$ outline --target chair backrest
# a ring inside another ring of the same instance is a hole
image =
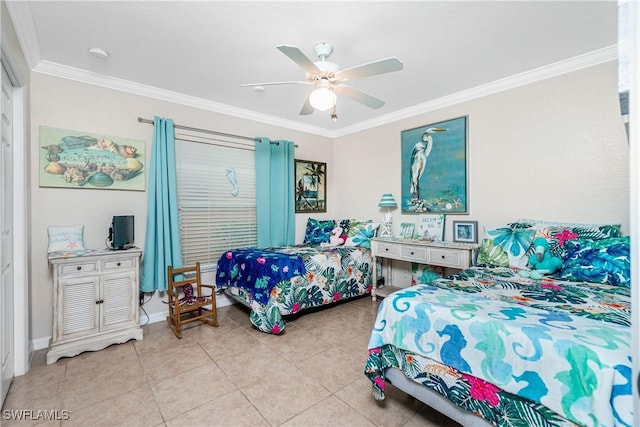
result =
[[[187,284],[196,285],[198,293],[200,291],[201,283],[200,263],[196,262],[194,266],[183,267],[174,269],[171,265],[167,267],[168,283],[170,293],[173,293],[173,288],[183,286]],[[195,277],[192,278],[190,273],[195,273]],[[184,277],[185,273],[189,276],[188,278]]]

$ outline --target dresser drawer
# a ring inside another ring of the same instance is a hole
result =
[[[97,262],[85,262],[83,263],[76,263],[64,265],[60,267],[59,273],[61,276],[65,275],[69,275],[81,273],[85,274],[86,273],[96,272],[98,270],[98,266]]]
[[[470,265],[469,252],[455,249],[439,248],[429,248],[429,252],[427,262],[429,264],[438,266],[449,267],[460,269],[467,269]]]
[[[427,261],[427,252],[428,252],[426,247],[412,246],[402,246],[401,251],[401,256],[403,260],[410,261],[422,262],[423,263]]]
[[[400,245],[398,244],[379,242],[377,252],[377,256],[388,257],[398,257],[400,254]]]
[[[102,265],[103,271],[117,270],[120,269],[130,268],[134,267],[134,259],[119,259],[121,260],[116,260],[104,261]]]

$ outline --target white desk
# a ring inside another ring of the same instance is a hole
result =
[[[403,288],[393,286],[390,282],[377,289],[377,265],[376,258],[383,258],[451,268],[461,270],[468,268],[473,265],[474,250],[478,247],[474,244],[450,242],[433,242],[394,238],[373,238],[371,242],[373,259],[373,286],[371,294],[374,302],[378,296],[386,296],[390,293]]]

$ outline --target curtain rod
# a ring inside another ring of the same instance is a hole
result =
[[[255,141],[255,138],[225,133],[204,129],[174,124],[174,128],[194,131],[222,136],[242,139],[250,141]],[[154,121],[149,119],[145,119],[138,116],[138,122],[150,124],[154,125]]]
[[[254,142],[257,138],[254,138],[243,136],[225,133],[204,129],[174,124],[174,128],[177,128],[216,135],[242,139]],[[145,119],[141,117],[138,117],[138,122],[150,124],[154,125],[154,121],[149,119]],[[270,144],[279,144],[279,141],[271,141]],[[294,147],[298,148],[298,145],[294,143]],[[197,141],[185,140],[192,142],[199,142]]]

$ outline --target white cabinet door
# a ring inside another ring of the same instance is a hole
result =
[[[62,342],[89,335],[90,334],[99,332],[99,307],[100,303],[99,294],[99,277],[96,275],[91,275],[84,277],[77,277],[61,279],[59,283],[60,288],[59,293],[58,318],[57,327],[60,328],[57,332],[57,341]]]
[[[135,276],[135,271],[131,270],[127,272],[119,273],[115,273],[103,276],[101,280],[101,288],[102,292],[101,301],[101,322],[100,320],[101,331],[111,330],[121,328],[136,327],[138,318],[137,314],[138,294],[134,291],[138,288],[134,286]]]

